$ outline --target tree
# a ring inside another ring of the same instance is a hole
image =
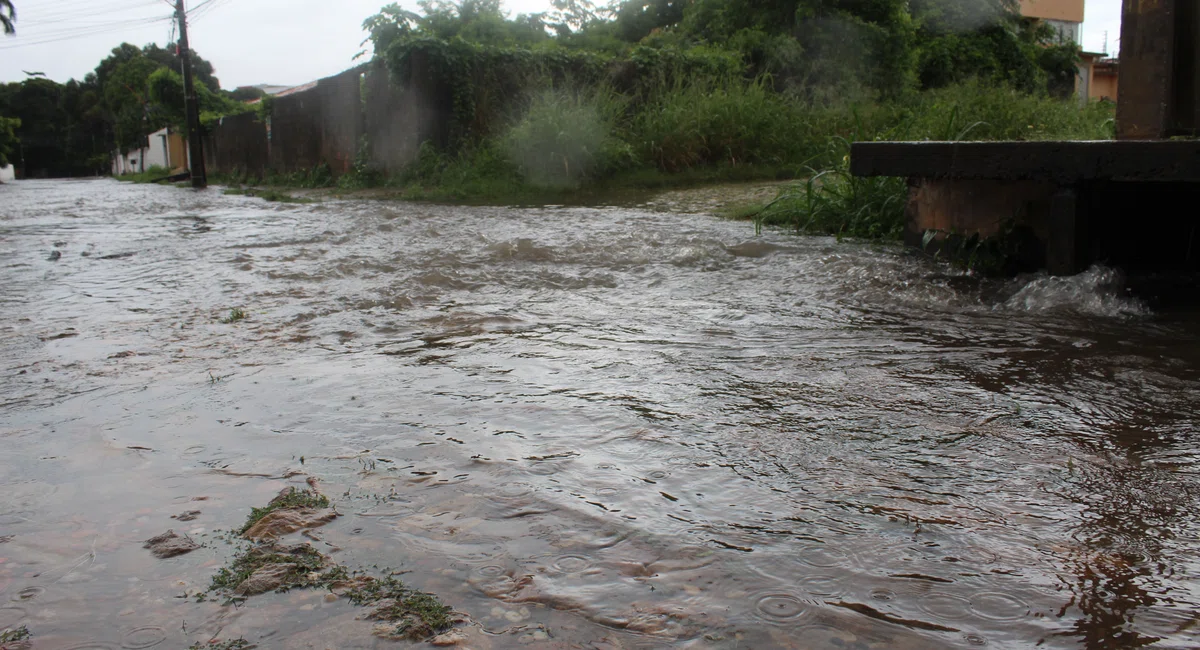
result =
[[[16,118],[8,118],[0,116],[0,167],[8,166],[10,158],[13,152],[13,148],[18,144],[19,140],[16,134],[16,130],[21,124],[21,120]]]
[[[15,8],[11,0],[0,0],[0,25],[2,25],[4,33],[8,35],[15,35],[15,29],[16,15]]]
[[[166,48],[162,48],[155,44],[146,45],[142,49],[142,54],[162,66],[177,72],[181,71],[181,60],[179,56],[179,49],[177,43],[169,43]],[[214,68],[211,63],[204,59],[194,50],[189,51],[194,79],[208,87],[212,92],[220,92],[220,82],[214,75]]]

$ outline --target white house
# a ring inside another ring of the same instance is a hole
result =
[[[170,170],[187,169],[187,146],[182,136],[174,132],[168,127],[148,135],[146,146],[123,154],[119,151],[112,152],[112,173],[116,176],[132,173],[138,173],[155,166]]]

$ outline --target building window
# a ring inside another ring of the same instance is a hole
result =
[[[1081,43],[1081,23],[1057,20],[1047,19],[1043,21],[1054,30],[1058,38],[1062,41],[1077,44]]]

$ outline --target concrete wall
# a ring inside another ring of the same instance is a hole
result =
[[[1027,17],[1080,23],[1084,21],[1085,7],[1085,0],[1020,0],[1020,6],[1021,14]]]
[[[335,178],[352,170],[363,142],[367,142],[373,168],[395,173],[415,159],[424,141],[445,144],[450,124],[450,101],[444,85],[416,55],[409,83],[400,88],[381,63],[356,68],[274,96],[269,120],[259,122],[253,113],[224,118],[206,138],[205,160],[209,173],[244,173],[257,178],[269,173],[303,173],[326,164]]]
[[[247,113],[223,118],[215,125],[204,143],[205,165],[207,173],[218,173],[241,174],[260,179],[268,172],[269,155],[267,127],[265,122],[260,121],[256,113]]]
[[[1096,100],[1106,99],[1114,102],[1118,100],[1118,68],[1111,64],[1099,64],[1092,67],[1091,83],[1089,87],[1089,97]]]
[[[362,69],[356,68],[335,76],[319,80],[314,88],[290,94],[280,94],[274,98],[269,128],[269,165],[272,170],[281,173],[306,172],[322,164],[327,164],[335,177],[350,170],[356,157],[363,129],[363,111],[361,95]]]
[[[413,56],[412,68],[409,72],[409,82],[402,88],[392,80],[386,67],[378,62],[369,69],[366,76],[365,132],[369,143],[372,165],[389,173],[397,172],[417,158],[422,142],[431,141],[438,145],[444,145],[448,136],[452,109],[447,89],[431,72],[431,67],[422,60],[423,53],[415,52]]]

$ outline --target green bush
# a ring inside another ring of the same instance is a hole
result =
[[[626,109],[627,100],[610,89],[602,88],[592,91],[546,90],[536,95],[525,115],[504,137],[504,147],[526,182],[537,187],[577,187],[581,182],[610,174],[637,162],[633,148],[618,136],[618,121]]]
[[[141,172],[124,174],[117,177],[118,180],[139,183],[147,183],[167,177],[171,174],[171,170],[161,166],[153,165]]]
[[[643,160],[665,171],[674,172],[705,165],[774,164],[797,162],[803,157],[804,139],[798,132],[797,124],[803,118],[784,97],[772,91],[764,80],[747,83],[739,80],[676,84],[658,93],[639,109],[632,120],[631,140]]]

